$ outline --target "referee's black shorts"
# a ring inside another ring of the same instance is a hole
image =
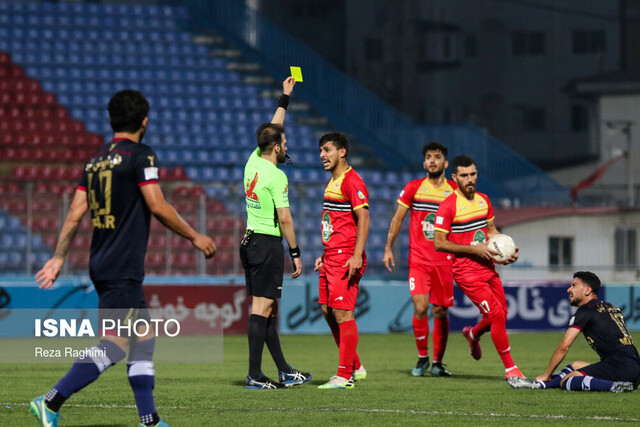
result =
[[[284,249],[281,237],[255,233],[251,237],[247,246],[240,246],[240,257],[245,273],[247,291],[248,295],[277,299],[281,297],[284,269]]]

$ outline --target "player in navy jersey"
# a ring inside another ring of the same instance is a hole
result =
[[[569,322],[569,326],[562,340],[555,350],[545,373],[532,380],[517,378],[508,381],[513,388],[560,388],[573,391],[601,391],[618,392],[633,391],[640,383],[640,357],[629,332],[620,309],[611,304],[598,299],[598,292],[601,286],[600,279],[592,272],[581,271],[574,274],[568,292],[570,304],[579,307]],[[600,357],[600,361],[593,364],[582,361],[576,361],[562,369],[559,373],[553,374],[564,358],[581,331],[584,335],[587,341]]]
[[[124,90],[116,93],[109,102],[108,109],[114,137],[88,160],[59,237],[55,254],[35,276],[41,288],[50,288],[60,273],[70,246],[78,230],[80,222],[85,213],[90,210],[94,229],[91,243],[89,273],[99,297],[100,316],[108,309],[129,309],[135,318],[148,318],[142,286],[144,275],[144,261],[148,242],[151,214],[167,227],[188,240],[209,259],[214,256],[217,247],[210,238],[197,232],[181,218],[172,206],[166,202],[158,181],[158,159],[151,146],[141,143],[148,121],[149,103],[139,91]],[[146,335],[137,337],[133,340],[123,336],[107,335],[92,349],[94,354],[107,355],[86,360],[77,359],[67,374],[45,395],[34,399],[29,406],[42,425],[57,426],[60,408],[71,395],[96,380],[103,371],[125,358],[129,349],[127,371],[142,425],[167,426],[159,417],[154,406],[153,391],[155,381],[154,366],[152,361],[155,339],[151,331]]]

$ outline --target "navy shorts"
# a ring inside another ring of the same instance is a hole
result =
[[[130,322],[134,322],[139,319],[150,320],[150,317],[142,287],[142,282],[138,280],[124,279],[119,280],[94,281],[94,285],[98,294],[99,300],[98,306],[99,310],[99,321],[102,329],[103,321],[106,319],[123,324]]]
[[[284,249],[281,237],[255,233],[251,237],[247,246],[240,246],[240,256],[244,270],[248,295],[276,299],[281,297],[284,269]]]
[[[578,371],[586,375],[611,381],[618,381],[633,382],[636,389],[640,383],[640,362],[638,359],[624,355],[613,355],[605,358],[599,362],[586,366]]]

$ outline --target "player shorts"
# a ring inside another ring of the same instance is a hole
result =
[[[281,297],[284,269],[284,249],[281,237],[255,233],[251,237],[247,246],[240,246],[240,257],[245,272],[245,276],[248,295],[273,299],[277,299]]]
[[[459,272],[454,270],[454,278],[457,285],[465,294],[479,309],[483,316],[491,317],[492,314],[502,310],[505,316],[509,313],[504,289],[500,278],[498,274],[495,270],[489,269]]]
[[[630,357],[626,355],[621,355],[615,354],[604,358],[599,362],[589,365],[579,370],[581,373],[597,378],[613,381],[625,381],[634,383],[634,389],[640,385],[640,362],[635,358]]]
[[[355,272],[350,279],[347,279],[348,273],[348,267],[343,267],[351,255],[344,255],[342,256],[325,256],[319,278],[319,304],[325,304],[332,308],[353,311],[355,310],[357,297],[359,288],[359,282],[366,268],[366,256],[363,257],[363,263],[361,268]]]
[[[99,301],[98,303],[100,328],[105,325],[105,321],[113,321],[117,325],[128,325],[140,319],[146,320],[150,320],[150,316],[143,291],[142,285],[142,281],[130,279],[123,279],[119,280],[94,280],[93,282],[98,294]],[[105,331],[105,334],[110,335],[128,336],[124,329],[113,328]],[[107,323],[108,327],[112,323]]]
[[[410,267],[408,277],[411,296],[418,295],[429,295],[429,302],[436,305],[450,307],[454,305],[453,286],[453,274],[451,266],[431,265],[420,268]]]

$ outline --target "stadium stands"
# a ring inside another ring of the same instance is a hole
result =
[[[97,2],[14,2],[0,0],[0,164],[0,194],[15,194],[2,202],[7,218],[19,218],[22,227],[41,235],[42,250],[51,253],[69,195],[73,193],[84,161],[111,133],[105,108],[110,96],[118,89],[135,88],[144,92],[151,104],[150,123],[145,140],[155,148],[164,167],[159,171],[167,195],[189,222],[213,235],[219,246],[218,257],[205,268],[208,274],[238,274],[237,245],[244,227],[243,164],[255,145],[253,133],[259,124],[271,118],[280,84],[237,70],[237,60],[216,55],[216,50],[228,47],[194,43],[194,36],[184,30],[191,19],[186,8]],[[302,123],[316,113],[306,108],[291,108],[286,122],[287,135],[294,164],[283,168],[290,178],[292,207],[307,272],[322,249],[319,233],[319,218],[324,188],[328,175],[319,168],[316,139],[327,128]],[[381,271],[380,252],[398,192],[412,174],[367,169],[366,155],[358,168],[370,188],[372,221],[369,249],[369,269]],[[166,230],[153,220],[147,271],[151,273],[194,274],[202,272],[190,246],[165,234]],[[91,222],[85,218],[70,257],[70,272],[85,272]],[[9,264],[24,271],[29,254],[18,259],[12,253],[0,259],[0,269]],[[13,234],[2,230],[2,236]]]

